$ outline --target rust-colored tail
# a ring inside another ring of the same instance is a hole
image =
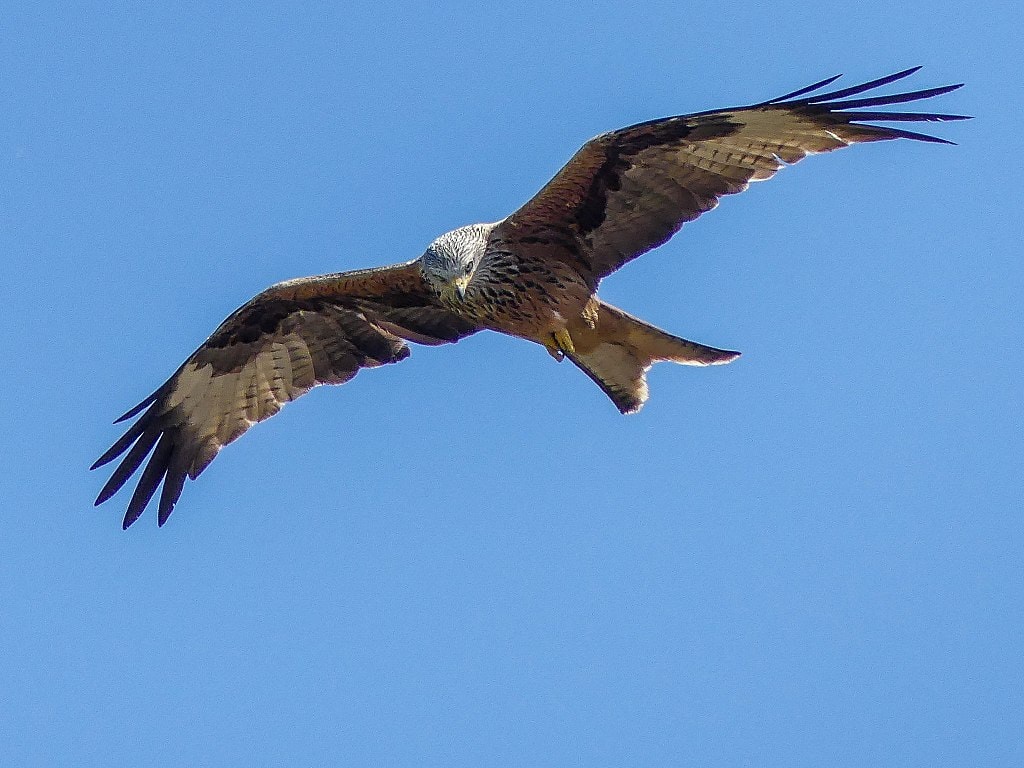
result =
[[[714,365],[727,363],[739,356],[738,352],[718,349],[671,335],[610,305],[600,301],[595,329],[585,327],[571,330],[576,352],[567,356],[596,383],[611,399],[623,414],[637,412],[648,398],[648,389],[645,373],[654,362],[667,361],[688,365]]]

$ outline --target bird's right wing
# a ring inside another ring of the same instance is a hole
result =
[[[139,517],[163,480],[158,516],[160,526],[166,521],[181,493],[186,477],[196,479],[223,447],[239,437],[254,424],[276,414],[282,406],[320,384],[342,384],[363,368],[398,362],[410,354],[404,340],[427,344],[454,342],[479,328],[441,306],[425,283],[416,261],[407,264],[288,281],[269,288],[232,313],[160,388],[117,421],[140,417],[91,468],[101,467],[126,453],[96,499],[99,505],[124,486],[152,452],[130,502],[123,523],[125,529]]]

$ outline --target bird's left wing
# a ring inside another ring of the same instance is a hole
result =
[[[593,284],[632,259],[668,240],[684,224],[716,206],[721,196],[744,191],[751,182],[771,178],[782,166],[796,162],[809,154],[825,152],[862,142],[902,138],[948,143],[942,139],[902,129],[866,124],[862,121],[937,121],[965,119],[959,115],[878,111],[877,107],[927,99],[961,87],[957,85],[886,95],[850,98],[909,76],[918,70],[919,66],[874,81],[827,93],[815,93],[838,78],[832,78],[757,105],[652,120],[598,136],[585,144],[536,196],[497,227],[493,237],[543,249],[553,258],[571,261]]]
[[[422,278],[416,261],[396,266],[298,279],[273,286],[239,308],[194,352],[164,385],[117,421],[140,417],[91,468],[95,469],[125,454],[95,501],[102,504],[120,489],[150,456],[130,502],[123,523],[125,529],[137,519],[163,481],[158,514],[159,525],[165,522],[181,493],[186,477],[195,479],[225,445],[238,438],[254,424],[276,414],[282,406],[320,384],[342,384],[363,368],[398,362],[410,354],[404,340],[427,344],[454,342],[479,328],[441,306]]]

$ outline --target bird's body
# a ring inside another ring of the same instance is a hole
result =
[[[942,142],[934,137],[860,122],[866,120],[910,121],[961,119],[956,115],[861,111],[872,107],[930,98],[960,87],[951,86],[893,95],[846,99],[913,74],[915,68],[848,89],[808,97],[835,78],[753,106],[652,120],[602,135],[586,143],[557,175],[519,210],[499,222],[461,227],[435,239],[419,259],[393,266],[292,280],[272,286],[235,311],[162,387],[121,418],[140,417],[93,466],[100,466],[126,453],[96,500],[99,504],[115,494],[150,456],[124,517],[125,528],[137,519],[162,482],[158,521],[163,525],[180,495],[186,477],[196,478],[224,446],[315,385],[344,383],[361,369],[400,361],[410,354],[406,341],[432,345],[449,343],[481,330],[497,331],[541,344],[557,359],[568,358],[595,381],[624,414],[638,410],[648,398],[645,370],[659,360],[702,366],[728,362],[739,354],[675,337],[599,300],[599,281],[632,259],[668,240],[682,225],[716,206],[721,196],[738,192],[811,153],[831,151],[854,143],[900,138]]]

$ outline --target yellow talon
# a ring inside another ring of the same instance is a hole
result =
[[[572,340],[567,330],[566,329],[562,329],[553,333],[553,337],[556,348],[561,352],[567,354],[575,354],[575,348]]]
[[[549,340],[545,341],[544,345],[548,352],[555,360],[560,362],[566,354],[575,354],[575,348],[571,338],[567,330],[563,329],[551,334]]]
[[[558,348],[553,335],[549,341],[545,342],[544,346],[548,352],[557,362],[561,362],[564,357],[563,352]]]

